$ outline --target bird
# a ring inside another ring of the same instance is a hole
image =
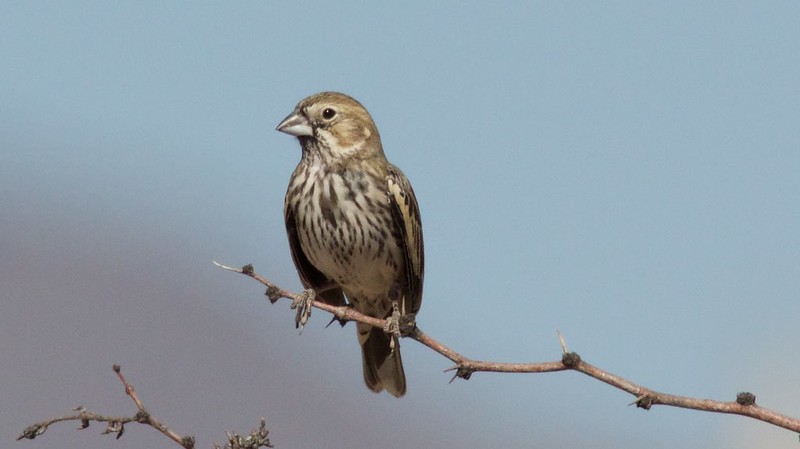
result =
[[[285,197],[284,218],[293,261],[304,287],[315,291],[315,299],[336,306],[350,306],[360,313],[376,318],[415,317],[421,306],[424,271],[424,256],[422,230],[419,207],[412,186],[403,172],[386,159],[377,127],[366,108],[352,97],[339,92],[321,92],[303,99],[286,118],[279,123],[276,130],[298,138],[302,151],[301,160],[291,176]],[[356,330],[362,353],[363,377],[368,388],[377,393],[385,390],[398,399],[406,393],[406,380],[397,337],[369,324],[357,323]]]

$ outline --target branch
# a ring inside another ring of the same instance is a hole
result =
[[[144,424],[154,428],[181,446],[186,449],[194,449],[195,441],[194,436],[182,436],[171,430],[147,411],[135,391],[134,387],[130,385],[122,374],[119,365],[113,365],[113,369],[125,388],[126,393],[137,407],[137,413],[131,417],[118,417],[103,415],[87,411],[81,406],[73,409],[79,413],[45,420],[29,425],[16,439],[33,439],[42,434],[54,423],[65,421],[80,421],[79,430],[88,428],[92,421],[106,423],[106,428],[101,434],[116,434],[117,440],[125,433],[125,424],[133,422]],[[273,447],[267,437],[269,433],[265,426],[265,419],[262,417],[260,428],[252,431],[248,437],[242,437],[235,433],[227,432],[228,442],[223,448],[227,449],[257,449],[261,447]],[[215,448],[222,449],[216,443]]]
[[[50,425],[63,421],[81,421],[80,429],[89,428],[90,421],[103,422],[107,424],[103,434],[115,433],[118,440],[124,433],[126,424],[133,422],[149,425],[186,449],[193,449],[195,441],[193,436],[183,437],[177,434],[151,415],[145,408],[135,391],[122,374],[119,365],[114,365],[113,369],[125,388],[126,394],[132,399],[138,410],[133,417],[114,417],[86,411],[82,406],[75,409],[79,413],[71,415],[63,416],[38,422],[28,427],[18,436],[17,440],[25,439],[32,439],[44,433]]]
[[[532,363],[507,363],[484,361],[467,358],[431,337],[414,325],[411,329],[401,330],[404,336],[412,339],[430,348],[456,364],[445,371],[456,371],[451,382],[457,377],[467,380],[475,372],[532,373],[541,373],[571,370],[580,372],[630,394],[636,399],[630,404],[648,410],[654,405],[664,405],[710,412],[733,414],[745,416],[796,432],[800,432],[800,419],[790,417],[755,404],[755,395],[748,392],[738,393],[735,402],[726,402],[680,396],[659,392],[642,386],[583,361],[577,353],[568,351],[560,332],[559,337],[562,350],[562,357],[560,361]],[[248,264],[241,268],[235,268],[212,262],[217,266],[226,270],[249,276],[267,287],[266,295],[273,304],[283,297],[292,300],[292,308],[309,301],[309,292],[296,293],[282,289],[267,279],[255,273],[253,266]],[[332,314],[341,321],[354,321],[386,329],[388,325],[387,321],[362,314],[349,307],[334,306],[318,301],[314,301],[311,294],[313,308],[321,309]],[[310,316],[310,308],[306,313]]]

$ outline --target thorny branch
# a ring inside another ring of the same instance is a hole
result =
[[[186,449],[193,449],[195,444],[195,438],[191,436],[182,436],[171,430],[147,411],[132,385],[128,383],[122,373],[119,365],[113,365],[113,369],[124,386],[126,393],[137,407],[137,413],[131,417],[118,417],[103,415],[87,411],[82,406],[74,409],[77,413],[40,421],[29,426],[18,436],[16,440],[27,439],[33,439],[45,432],[51,424],[64,421],[80,421],[80,430],[88,428],[91,421],[106,423],[106,428],[101,434],[116,434],[116,440],[124,434],[126,424],[133,422],[147,425],[157,430],[181,446]],[[266,428],[265,419],[262,417],[260,427],[252,431],[249,436],[244,437],[232,432],[227,433],[228,441],[223,449],[258,449],[262,447],[273,447],[268,438],[269,432]],[[215,448],[222,449],[216,443]]]
[[[800,432],[800,419],[790,417],[755,404],[755,395],[748,392],[738,393],[735,401],[727,402],[673,395],[652,390],[594,366],[582,360],[577,353],[568,351],[562,336],[558,333],[562,351],[562,358],[558,361],[531,363],[506,363],[475,360],[464,356],[431,337],[415,326],[403,333],[403,336],[410,338],[430,348],[456,364],[446,371],[456,371],[451,381],[457,377],[467,380],[474,372],[539,373],[572,370],[580,372],[628,393],[636,398],[631,404],[648,411],[653,405],[664,405],[710,412],[742,415],[796,432]],[[230,267],[214,262],[218,267],[249,276],[267,287],[267,295],[272,303],[284,297],[293,301],[293,308],[308,302],[308,292],[296,293],[284,290],[255,272],[252,265],[247,265],[241,268]],[[386,329],[387,321],[362,314],[349,307],[332,306],[315,300],[311,305],[315,308],[329,312],[341,321],[354,321]]]

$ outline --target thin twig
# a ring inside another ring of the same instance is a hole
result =
[[[566,354],[569,352],[564,338],[562,334],[559,330],[557,330],[557,334],[562,350],[562,354]]]
[[[576,352],[568,352],[562,335],[558,333],[562,351],[562,359],[558,361],[533,363],[508,363],[474,360],[462,355],[416,328],[406,336],[430,348],[455,363],[455,366],[445,371],[456,370],[455,377],[467,379],[475,372],[537,373],[571,370],[580,372],[630,394],[636,398],[632,405],[648,410],[652,405],[664,405],[717,413],[735,414],[745,416],[796,432],[800,432],[800,419],[790,417],[755,404],[755,396],[750,393],[738,393],[736,401],[726,402],[704,399],[698,399],[658,392],[639,385],[587,363]],[[267,287],[267,295],[273,303],[282,297],[296,302],[303,299],[301,295],[281,288],[256,273],[251,264],[240,268],[234,268],[214,262],[218,267],[249,276]],[[386,327],[386,321],[359,313],[352,308],[332,306],[319,301],[313,301],[313,307],[331,313],[337,318],[344,321],[354,321],[382,328]]]
[[[118,440],[125,431],[125,424],[135,422],[147,425],[154,428],[181,446],[186,449],[194,449],[195,440],[193,436],[182,436],[169,429],[146,410],[142,402],[138,397],[133,386],[129,384],[121,372],[119,365],[114,365],[113,369],[125,388],[126,394],[132,399],[138,410],[133,417],[118,417],[103,415],[87,411],[82,406],[75,409],[80,413],[49,419],[35,423],[27,428],[18,436],[17,440],[26,439],[32,439],[44,433],[51,424],[64,421],[80,421],[80,429],[88,428],[92,421],[106,423],[106,429],[101,433],[106,434],[115,433]]]

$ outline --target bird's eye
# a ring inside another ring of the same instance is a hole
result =
[[[323,110],[322,115],[324,119],[329,120],[335,117],[336,113],[335,109],[327,108]]]

